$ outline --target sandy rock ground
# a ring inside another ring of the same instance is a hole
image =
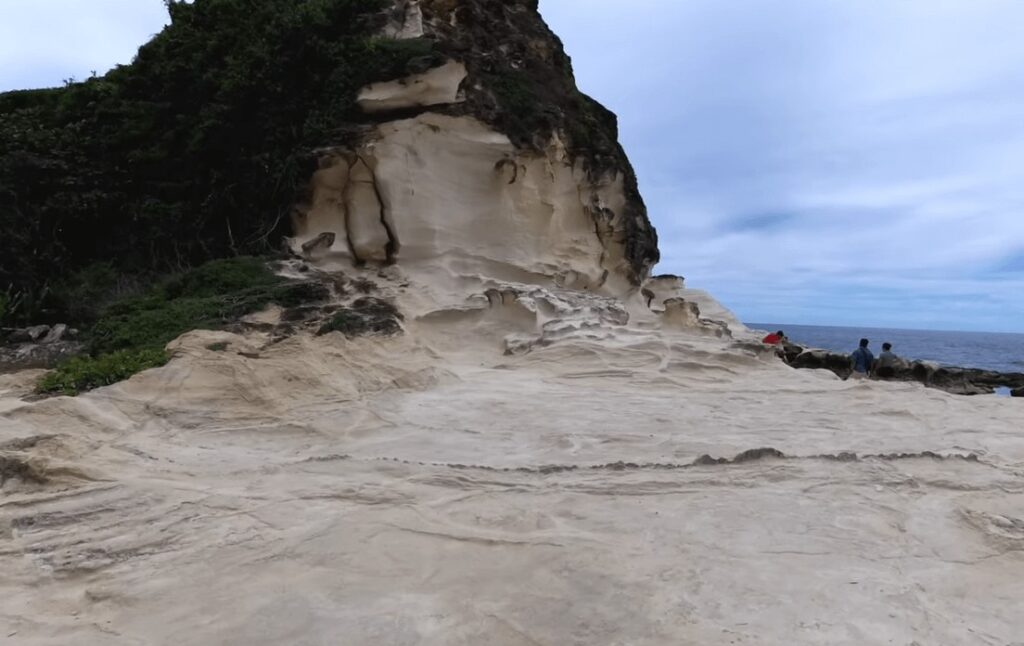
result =
[[[1024,409],[1020,400],[958,397],[912,384],[841,382],[831,372],[790,370],[745,337],[731,313],[675,276],[651,279],[643,295],[633,285],[656,260],[654,235],[621,167],[594,174],[555,137],[545,151],[524,153],[511,140],[472,118],[425,114],[380,124],[374,142],[325,155],[295,222],[296,246],[324,271],[401,260],[373,279],[406,317],[401,337],[356,339],[300,334],[276,343],[263,335],[193,332],[170,344],[176,358],[164,367],[80,397],[24,402],[39,374],[0,375],[0,645],[294,646],[779,645],[1024,645]],[[363,107],[387,109],[460,101],[461,68],[450,65],[407,82],[366,88]],[[422,37],[426,25],[420,3],[407,3],[390,36]]]
[[[295,337],[267,347],[258,335],[194,332],[173,343],[177,358],[165,367],[82,397],[21,403],[27,374],[0,381],[0,450],[10,475],[0,492],[0,644],[334,645],[569,644],[1024,644],[1024,411],[1016,400],[959,397],[909,384],[840,381],[829,373],[793,370],[731,341],[643,324],[583,326],[518,356],[506,356],[496,331],[522,328],[522,311],[503,311],[455,320],[420,310],[401,337],[348,340],[339,334]],[[224,353],[206,349],[218,340],[230,344]],[[408,296],[406,310],[423,305]]]

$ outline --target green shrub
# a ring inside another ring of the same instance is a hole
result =
[[[239,257],[214,261],[168,279],[144,295],[120,301],[109,306],[88,334],[90,352],[94,355],[128,349],[148,347],[162,347],[185,332],[198,329],[221,329],[224,325],[273,303],[286,307],[324,299],[328,296],[326,288],[319,284],[291,282],[274,274],[259,258]]]
[[[15,326],[20,322],[18,313],[25,305],[25,293],[14,291],[12,287],[8,287],[8,289],[0,292],[0,325],[5,325]]]
[[[143,290],[143,283],[137,276],[121,274],[111,261],[89,264],[80,271],[74,272],[53,284],[46,296],[46,307],[62,314],[60,322],[70,322],[77,327],[86,327],[93,324],[109,304],[117,300],[129,297]]]
[[[494,93],[506,117],[505,130],[514,141],[529,141],[537,132],[550,132],[551,124],[544,114],[547,104],[540,96],[541,91],[529,75],[520,71],[508,71],[491,75],[488,79],[488,85]]]
[[[326,299],[329,295],[327,288],[318,283],[290,281],[276,275],[259,258],[240,257],[215,261],[167,279],[144,294],[115,302],[104,308],[98,320],[86,334],[90,356],[71,359],[46,377],[37,388],[42,393],[76,394],[124,379],[139,371],[165,364],[167,357],[163,346],[182,334],[195,329],[219,329],[241,317],[275,303],[288,307]]]
[[[238,257],[212,261],[184,273],[176,275],[165,281],[163,290],[167,298],[198,298],[230,294],[260,287],[267,287],[281,284],[283,279],[271,272],[263,261],[250,257]]]
[[[139,277],[143,283],[182,267],[197,266],[209,260],[276,249],[289,228],[289,210],[314,169],[311,151],[325,145],[345,145],[353,135],[350,125],[363,119],[354,99],[363,85],[404,75],[407,68],[440,60],[430,40],[393,41],[377,38],[383,0],[167,0],[171,24],[140,49],[135,60],[104,75],[55,89],[0,93],[0,282],[25,296],[15,313],[20,322],[63,322],[84,327],[97,317],[82,287],[90,281],[62,281],[102,261],[115,272],[113,294],[123,277]]]
[[[165,365],[169,358],[164,349],[154,348],[144,348],[133,350],[126,350],[94,357],[79,357],[73,358],[63,364],[57,369],[44,376],[37,386],[37,391],[41,393],[73,396],[79,393],[119,382],[145,370]]]

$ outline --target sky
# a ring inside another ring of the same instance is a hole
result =
[[[620,115],[620,137],[636,169],[652,221],[659,230],[662,261],[656,271],[684,275],[689,286],[706,289],[749,322],[1024,332],[1024,37],[1024,0],[541,0],[541,11],[573,59],[579,87]],[[166,23],[162,0],[4,0],[0,27],[0,90],[55,85],[130,61],[137,48]]]

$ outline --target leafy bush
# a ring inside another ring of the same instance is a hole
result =
[[[88,334],[90,352],[94,355],[128,349],[162,346],[184,333],[196,329],[220,329],[226,324],[273,303],[288,307],[328,297],[326,288],[318,284],[292,282],[273,274],[259,258],[239,257],[214,261],[166,280],[142,296],[123,300],[108,307]]]
[[[316,283],[293,282],[277,276],[259,258],[239,257],[211,262],[166,280],[142,295],[115,302],[104,309],[99,319],[87,334],[90,356],[72,359],[45,377],[38,387],[39,392],[73,394],[120,381],[142,370],[162,365],[168,360],[163,346],[182,334],[195,329],[219,329],[231,322],[274,303],[287,307],[328,298],[328,288]]]
[[[165,365],[169,358],[164,349],[154,348],[145,348],[133,350],[126,350],[97,357],[79,357],[73,358],[61,365],[58,369],[47,374],[38,384],[37,391],[41,393],[73,396],[85,391],[113,384],[128,378],[142,371]]]
[[[72,322],[76,327],[87,327],[96,321],[106,306],[113,302],[138,294],[144,290],[146,283],[136,275],[120,273],[114,263],[107,261],[91,264],[80,270],[56,279],[45,295],[45,301],[52,307],[63,314],[62,321]]]
[[[282,278],[269,271],[265,263],[255,258],[240,257],[212,261],[184,273],[173,276],[164,283],[162,293],[165,298],[200,298],[230,294],[256,288],[278,285],[284,282]]]
[[[289,210],[312,171],[311,150],[330,144],[346,144],[352,136],[350,124],[362,119],[354,103],[359,87],[404,74],[407,66],[429,64],[438,58],[429,39],[399,42],[376,39],[382,0],[167,0],[171,24],[140,50],[133,63],[64,88],[0,93],[0,258],[0,286],[10,286],[21,304],[14,313],[21,322],[87,323],[98,314],[80,304],[108,300],[124,287],[118,283],[127,276],[150,282],[160,275],[211,260],[276,248],[289,225]],[[66,279],[104,260],[115,276],[103,283],[109,292],[86,300],[75,297],[89,281]]]
[[[506,117],[505,129],[513,140],[530,141],[537,132],[550,132],[552,124],[545,114],[546,102],[541,98],[543,91],[529,75],[520,71],[507,71],[500,74],[493,74],[489,79],[489,86],[498,100]]]

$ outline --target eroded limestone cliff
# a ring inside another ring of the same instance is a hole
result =
[[[358,103],[366,117],[348,146],[326,146],[316,153],[317,165],[306,199],[294,210],[295,251],[325,234],[334,234],[332,245],[319,245],[319,259],[348,259],[357,263],[456,263],[488,272],[496,268],[554,278],[560,286],[619,294],[644,282],[658,257],[656,236],[637,188],[635,175],[617,140],[616,117],[576,89],[568,56],[540,17],[535,1],[396,1],[381,35],[391,39],[428,39],[434,54],[409,61],[407,76],[366,86],[359,92]]]

